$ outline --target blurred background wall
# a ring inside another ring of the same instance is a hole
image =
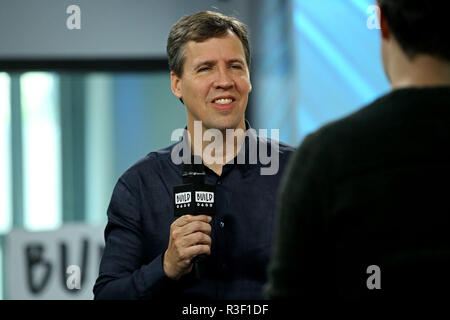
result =
[[[376,27],[376,13],[372,0],[197,0],[193,1],[119,0],[74,1],[68,0],[0,0],[0,299],[52,299],[91,298],[106,219],[106,211],[114,185],[121,174],[136,161],[152,151],[170,145],[172,130],[185,127],[184,106],[172,95],[165,51],[166,40],[170,28],[181,16],[203,10],[213,10],[237,17],[249,26],[252,51],[251,79],[253,86],[246,115],[254,128],[280,129],[280,140],[297,147],[307,134],[324,124],[354,111],[389,90],[380,59],[379,31]],[[96,253],[83,268],[89,268],[89,279],[83,282],[82,294],[69,294],[63,289],[70,274],[65,273],[67,265],[80,265],[92,255],[94,249]],[[66,23],[73,13],[66,9],[75,4],[80,10],[80,29],[69,29]]]

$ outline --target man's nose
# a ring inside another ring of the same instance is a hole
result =
[[[230,89],[231,88],[234,86],[234,81],[231,75],[229,70],[223,69],[219,69],[217,73],[217,77],[214,84],[216,88],[226,89]]]

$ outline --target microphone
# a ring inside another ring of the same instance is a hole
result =
[[[197,215],[202,214],[214,216],[216,211],[215,196],[215,185],[204,184],[205,173],[203,163],[195,164],[193,160],[191,164],[187,164],[183,163],[183,170],[182,175],[184,184],[174,187],[174,213],[175,217],[179,217],[183,215]],[[202,274],[204,274],[204,262],[207,257],[206,253],[197,256],[193,259],[195,274],[197,278],[201,278]]]

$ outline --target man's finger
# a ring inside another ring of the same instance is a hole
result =
[[[206,215],[185,215],[178,218],[178,219],[174,221],[173,225],[176,227],[181,227],[191,222],[196,221],[202,221],[208,223],[210,222],[212,218],[210,216]]]
[[[211,231],[211,226],[210,224],[203,221],[193,221],[179,228],[179,233],[184,236],[192,234],[192,233],[201,232],[205,234],[210,235]]]
[[[199,255],[203,254],[210,255],[211,251],[211,249],[209,245],[194,245],[196,246],[191,246],[185,249],[185,256],[187,259],[188,260],[192,261],[192,259]]]
[[[188,247],[203,244],[201,245],[206,245],[211,246],[211,237],[202,232],[196,232],[186,236],[182,239],[183,245],[184,247]]]

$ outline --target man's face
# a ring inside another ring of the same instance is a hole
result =
[[[252,88],[250,83],[249,72],[242,43],[234,33],[230,31],[224,36],[211,38],[203,42],[188,41],[185,45],[185,60],[182,77],[178,77],[172,71],[171,76],[171,85],[172,91],[178,98],[182,98],[186,107],[188,124],[188,129],[193,127],[194,121],[200,120],[204,129],[215,128],[219,130],[241,128],[245,130],[245,119],[244,115],[248,100],[248,95]]]

